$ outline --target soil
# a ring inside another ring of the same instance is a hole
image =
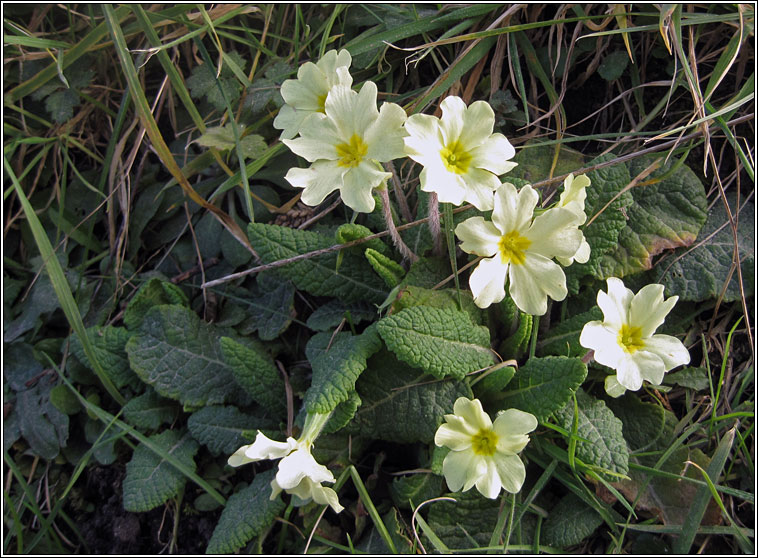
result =
[[[134,513],[124,510],[122,498],[122,483],[125,476],[125,466],[119,462],[107,467],[99,466],[88,468],[85,474],[83,499],[95,504],[95,511],[74,513],[72,518],[79,529],[87,547],[79,550],[95,555],[102,554],[118,555],[131,554],[168,554],[174,522],[174,507],[171,502],[148,512]],[[174,554],[203,554],[220,515],[219,511],[201,513],[183,505]]]

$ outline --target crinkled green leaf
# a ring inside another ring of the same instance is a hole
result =
[[[231,554],[242,548],[251,540],[262,533],[272,525],[276,519],[284,510],[285,505],[280,495],[270,501],[271,489],[270,484],[276,473],[276,468],[256,475],[252,483],[246,488],[232,495],[228,500],[209,542],[206,553],[211,554]]]
[[[600,467],[606,470],[625,475],[628,471],[629,452],[622,430],[622,423],[603,402],[588,395],[580,388],[576,393],[578,412],[577,423],[578,427],[577,435],[589,442],[578,441],[576,445],[576,456],[586,464]],[[555,417],[559,425],[571,433],[574,419],[574,404],[571,400],[562,408],[555,412]],[[618,477],[607,476],[612,480],[617,480]]]
[[[408,284],[399,291],[392,307],[393,312],[416,306],[425,306],[437,308],[448,308],[458,310],[458,296],[455,289],[431,289]],[[482,324],[482,310],[474,304],[473,297],[469,291],[461,291],[460,301],[463,309],[475,324]]]
[[[110,465],[114,463],[118,457],[116,446],[117,439],[108,439],[108,434],[114,433],[110,430],[103,435],[107,425],[99,419],[94,419],[88,416],[84,426],[85,439],[89,444],[93,444],[93,454],[98,463],[102,465]]]
[[[201,409],[190,416],[188,420],[188,429],[196,440],[207,447],[214,456],[223,455],[230,455],[249,441],[242,433],[246,431],[264,427],[259,418],[243,413],[233,406],[209,406]]]
[[[515,368],[511,366],[497,366],[484,373],[484,377],[471,387],[478,398],[488,401],[492,397],[496,397],[503,392],[506,387],[512,379],[516,372]]]
[[[126,476],[123,483],[123,501],[125,510],[136,512],[148,511],[162,504],[170,498],[177,496],[184,486],[188,478],[167,461],[145,445],[141,444],[135,448],[132,458],[126,467]],[[195,467],[194,456],[198,448],[198,444],[189,433],[182,433],[172,430],[168,430],[150,437],[150,441],[194,471]]]
[[[189,303],[187,298],[180,288],[173,284],[156,278],[152,278],[146,283],[141,286],[130,301],[124,312],[124,323],[128,329],[133,330],[139,327],[147,312],[154,306],[165,304],[172,304],[188,307]]]
[[[422,288],[431,289],[451,275],[450,263],[449,259],[438,257],[422,257],[411,265],[403,281],[403,285],[407,286],[411,285]]]
[[[162,424],[170,424],[175,420],[179,409],[174,401],[159,396],[153,389],[148,386],[146,392],[129,400],[123,408],[124,417],[126,421],[140,429],[155,430]]]
[[[497,404],[500,409],[516,408],[534,415],[542,422],[553,412],[563,407],[587,376],[587,367],[580,359],[557,356],[549,356],[542,358],[530,358],[526,364],[517,371],[513,379],[508,385],[505,392],[498,399]]]
[[[412,534],[407,534],[403,527],[405,524],[400,512],[395,508],[391,508],[381,517],[382,521],[386,528],[398,554],[413,554],[416,547],[411,540]],[[392,554],[391,549],[389,549],[385,540],[375,525],[367,535],[362,537],[360,542],[356,547],[356,549],[370,555],[375,555]]]
[[[435,308],[427,306],[415,306],[401,311],[385,318],[377,323],[378,331],[389,348],[402,360],[439,378],[450,375],[460,380],[468,373],[487,367],[495,361],[490,347],[489,329],[474,324],[466,313],[448,308]]]
[[[241,93],[242,85],[229,71],[225,65],[220,77],[216,78],[216,69],[204,63],[194,67],[191,76],[185,81],[193,98],[207,100],[215,109],[224,110],[226,106],[225,97],[233,105]],[[234,56],[238,66],[244,67],[244,63],[239,55],[235,52],[230,52],[226,56]],[[223,95],[219,89],[219,85],[223,91]]]
[[[351,421],[362,402],[360,397],[356,391],[351,391],[347,400],[342,402],[336,406],[326,425],[324,427],[322,434],[328,434],[336,432],[345,427]]]
[[[125,351],[125,345],[133,334],[122,327],[108,326],[94,326],[86,330],[89,340],[97,358],[105,372],[118,389],[128,385],[135,387],[139,385],[139,379],[131,369],[129,365],[128,357]],[[72,353],[81,363],[90,368],[92,367],[85,353],[78,336],[72,334],[70,346]]]
[[[147,312],[139,329],[126,345],[126,349],[131,367],[144,382],[152,386],[160,395],[178,400],[185,405],[200,406],[237,400],[239,390],[231,370],[222,357],[219,339],[223,332],[217,330],[212,324],[204,323],[192,310],[176,305],[155,306]]]
[[[50,390],[50,401],[55,408],[67,415],[73,415],[79,412],[82,408],[81,404],[75,394],[64,384],[58,384]]]
[[[489,499],[482,496],[477,489],[473,488],[466,492],[450,494],[457,502],[439,501],[428,505],[429,510],[427,521],[434,532],[444,543],[449,549],[460,549],[487,546],[497,523],[500,505],[500,499]]]
[[[541,356],[551,354],[575,357],[584,355],[588,350],[580,345],[579,340],[583,327],[590,321],[603,319],[602,311],[595,305],[591,310],[571,317],[550,328],[547,332],[541,333],[537,343],[537,354]]]
[[[390,489],[390,493],[396,506],[402,509],[413,509],[425,501],[440,495],[444,486],[444,482],[441,476],[429,473],[419,473],[392,478]]]
[[[258,290],[255,295],[251,297],[249,291],[240,288],[226,294],[226,297],[238,308],[242,310],[246,318],[239,328],[241,334],[248,335],[256,331],[261,340],[268,341],[275,339],[289,327],[295,315],[294,302],[295,289],[291,282],[282,280],[269,274],[259,274],[257,281]]]
[[[74,109],[81,103],[76,91],[70,89],[64,89],[50,94],[45,100],[45,108],[56,123],[63,123],[72,118]]]
[[[379,304],[386,298],[387,292],[382,280],[374,274],[364,257],[345,252],[339,270],[335,272],[337,257],[335,252],[290,263],[277,269],[278,273],[292,281],[297,288],[318,296],[336,296],[348,303],[362,300]],[[258,253],[264,263],[270,263],[319,249],[327,248],[335,244],[333,239],[313,232],[259,223],[250,223],[248,227],[248,234],[251,244]]]
[[[19,425],[21,434],[29,444],[33,453],[45,459],[52,460],[57,456],[61,448],[66,446],[69,433],[69,417],[57,409],[50,400],[50,393],[53,386],[50,382],[50,377],[44,376],[32,386],[17,393],[15,404],[19,415]]]
[[[562,498],[549,512],[547,519],[543,523],[540,538],[541,544],[561,549],[578,544],[591,535],[603,522],[603,518],[591,507],[573,493],[569,493]]]
[[[238,385],[242,387],[252,399],[265,408],[280,411],[286,407],[286,398],[284,382],[280,372],[275,365],[272,359],[261,346],[250,342],[244,344],[228,337],[222,337],[220,341],[221,352],[224,361],[229,367],[232,375]]]
[[[221,151],[232,150],[236,148],[235,134],[232,126],[237,125],[237,135],[240,136],[240,143],[243,155],[248,158],[258,158],[268,147],[263,137],[257,134],[251,134],[241,138],[244,131],[244,125],[229,122],[224,126],[209,127],[195,142],[205,147],[215,148]]]
[[[511,182],[519,189],[522,185],[511,179],[521,179],[530,184],[540,181],[552,176],[558,176],[572,172],[584,165],[584,155],[564,145],[541,145],[536,142],[527,142],[516,154],[513,161],[517,163],[516,167],[503,177],[503,182]],[[555,157],[557,148],[558,150],[557,161]],[[555,159],[556,166],[552,167]]]
[[[371,438],[400,443],[431,442],[438,427],[443,422],[443,415],[451,413],[456,399],[463,396],[471,398],[471,391],[466,383],[452,380],[432,381],[423,372],[411,368],[398,361],[389,351],[382,351],[370,359],[368,366],[356,384],[356,389],[362,400],[362,405],[358,408],[352,423],[347,427],[353,432]]]
[[[661,270],[662,276],[659,280],[666,288],[667,294],[679,296],[681,300],[700,301],[721,296],[723,290],[723,301],[731,301],[739,299],[741,295],[737,270],[732,268],[734,259],[734,237],[723,202],[719,199],[715,202],[699,235],[696,246],[689,248],[679,248],[658,263],[657,268]],[[755,244],[755,213],[754,202],[750,200],[744,204],[739,214],[737,233],[743,285],[745,296],[749,296],[754,292],[755,262],[754,256]],[[733,216],[737,213],[734,197],[729,196],[730,206]],[[724,292],[724,285],[731,272],[732,276]]]
[[[499,353],[502,358],[507,359],[518,359],[525,354],[530,342],[533,324],[533,315],[519,311],[518,314],[518,325],[516,330],[503,341],[499,348]]]
[[[675,384],[696,390],[696,391],[705,390],[710,386],[707,369],[703,367],[687,367],[677,372],[665,375],[662,383],[670,385]]]
[[[38,276],[30,294],[22,305],[21,313],[13,320],[3,324],[4,332],[3,339],[4,343],[10,343],[35,326],[39,317],[55,310],[60,307],[60,305],[54,289],[47,273],[43,273]]]
[[[337,338],[328,349],[309,356],[313,372],[311,386],[306,393],[305,400],[305,406],[308,412],[319,413],[327,413],[349,398],[350,394],[355,390],[355,385],[358,378],[367,366],[367,359],[381,348],[382,342],[373,324],[361,334],[356,336],[346,335]],[[319,334],[319,339],[323,339],[325,335]]]
[[[677,423],[676,416],[659,404],[651,402],[643,402],[636,394],[626,393],[623,397],[608,400],[608,405],[616,416],[622,421],[624,438],[627,440],[628,446],[633,452],[660,450],[667,448],[674,436],[674,428]],[[657,460],[657,456],[652,457],[653,463]]]
[[[604,255],[599,267],[603,278],[614,276],[619,277],[650,269],[653,265],[653,257],[667,250],[692,245],[706,220],[707,202],[703,185],[691,169],[683,164],[674,174],[656,183],[634,187],[630,191],[635,202],[626,209],[627,226],[619,233],[617,249]],[[630,175],[634,178],[647,169],[659,156],[652,155],[632,160],[629,164]],[[659,177],[670,169],[673,163],[669,162],[650,174],[646,180]]]
[[[344,244],[374,235],[374,231],[362,225],[355,223],[346,223],[339,226],[335,234],[336,243]],[[375,238],[348,249],[357,254],[363,253],[365,249],[370,248],[386,256],[390,256],[390,249],[380,238]]]
[[[367,320],[373,320],[376,316],[376,309],[371,305],[366,303],[358,302],[348,304],[339,299],[333,299],[315,309],[306,322],[307,327],[316,331],[324,331],[336,327],[349,313],[352,324],[356,325],[361,322]]]
[[[365,257],[375,271],[384,281],[389,288],[393,288],[399,284],[406,273],[402,266],[390,258],[377,251],[370,248],[366,248],[365,253]]]
[[[627,218],[624,210],[633,203],[632,193],[628,191],[621,193],[631,180],[627,165],[623,163],[613,165],[587,172],[590,183],[586,190],[585,211],[588,221],[581,229],[591,249],[589,260],[582,264],[575,262],[565,270],[569,292],[574,295],[579,289],[579,280],[588,274],[600,279],[605,279],[601,264],[605,254],[616,249],[620,232],[627,226]],[[613,160],[616,156],[610,153],[591,160],[590,165]]]
[[[8,386],[15,391],[22,391],[29,388],[32,384],[26,385],[42,373],[43,369],[42,365],[35,359],[34,350],[32,346],[25,343],[4,344],[3,365],[3,377]]]

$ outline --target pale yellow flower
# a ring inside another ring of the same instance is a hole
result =
[[[424,166],[420,174],[420,184],[423,191],[437,193],[439,201],[460,205],[465,201],[471,203],[480,210],[488,210],[493,208],[493,192],[501,185],[498,177],[515,167],[516,163],[508,161],[515,155],[515,150],[503,134],[493,133],[495,115],[489,104],[483,101],[475,101],[468,108],[460,97],[450,96],[441,101],[442,115],[440,119],[430,115],[416,114],[408,118],[405,127],[409,134],[405,141],[407,155]]]
[[[573,174],[569,174],[564,181],[564,189],[556,206],[571,210],[576,216],[576,222],[577,226],[581,226],[586,222],[587,218],[585,211],[586,189],[590,184],[590,179],[585,175],[580,175],[575,178]],[[575,261],[579,263],[585,263],[589,260],[591,249],[586,239],[582,235],[582,241],[578,250],[572,257],[567,258],[557,257],[556,259],[566,268]]]
[[[303,122],[309,114],[318,113],[324,114],[325,108],[325,100],[330,89],[336,85],[343,85],[349,88],[352,84],[352,78],[348,70],[351,63],[351,57],[348,51],[343,49],[338,52],[333,50],[327,52],[317,63],[307,62],[300,66],[298,70],[297,79],[288,79],[282,84],[280,92],[285,101],[273,123],[274,128],[283,130],[280,137],[284,139],[292,139],[297,135]]]
[[[456,227],[455,234],[462,240],[461,247],[463,251],[485,257],[471,274],[469,282],[475,303],[483,309],[505,297],[505,284],[507,278],[511,297],[520,310],[533,315],[543,315],[547,309],[547,297],[562,301],[567,295],[566,279],[562,268],[552,261],[552,257],[572,257],[581,243],[582,233],[576,228],[576,215],[566,208],[552,208],[533,219],[533,213],[539,197],[531,186],[525,185],[519,192],[511,183],[505,183],[495,192],[495,207],[492,213],[492,221],[487,221],[480,216],[468,219]]]
[[[523,485],[526,473],[524,465],[518,455],[529,442],[528,433],[534,430],[538,424],[534,415],[515,409],[509,409],[500,413],[493,423],[488,414],[484,412],[478,399],[470,400],[462,396],[455,401],[453,414],[444,415],[446,423],[440,426],[435,435],[435,445],[447,447],[451,450],[443,460],[443,472],[449,489],[454,492],[461,490],[465,492],[474,486],[487,498],[496,498],[502,488],[511,493],[517,493]]]
[[[689,363],[691,355],[681,341],[672,336],[654,333],[678,300],[678,295],[664,300],[664,286],[659,284],[648,284],[635,294],[623,285],[623,280],[613,277],[607,279],[608,292],[598,291],[597,302],[604,315],[603,321],[591,321],[584,326],[580,336],[580,343],[583,347],[594,350],[595,361],[616,370],[617,374],[606,378],[606,389],[610,395],[617,397],[627,389],[635,391],[640,389],[644,380],[659,386],[666,372],[677,366]]]

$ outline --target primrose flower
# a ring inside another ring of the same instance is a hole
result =
[[[308,115],[315,113],[324,113],[327,94],[332,87],[339,84],[349,87],[353,84],[348,69],[351,63],[351,57],[349,52],[343,49],[338,52],[333,50],[328,51],[317,63],[307,62],[300,66],[298,70],[297,79],[288,79],[283,82],[280,92],[285,101],[273,123],[274,128],[283,130],[281,134],[281,139],[291,139],[296,136],[303,122]]]
[[[580,336],[580,343],[583,347],[594,350],[594,358],[596,362],[615,369],[617,373],[606,378],[606,390],[612,397],[617,397],[627,390],[640,390],[644,379],[657,386],[662,382],[664,373],[680,365],[688,364],[690,360],[689,352],[680,340],[672,336],[654,333],[678,300],[678,295],[664,300],[664,285],[656,284],[645,285],[636,295],[623,285],[623,280],[613,277],[607,279],[608,292],[598,291],[597,302],[604,315],[603,321],[591,321],[584,326]]]
[[[575,178],[573,174],[569,174],[564,181],[564,189],[556,206],[570,210],[576,215],[577,219],[576,224],[579,226],[583,225],[587,219],[585,212],[586,188],[590,185],[590,179],[585,175],[580,175]],[[574,256],[567,258],[557,257],[557,260],[566,268],[575,261],[581,263],[585,263],[589,260],[590,252],[590,246],[582,234],[582,241],[578,250]]]
[[[491,499],[497,498],[502,486],[509,493],[517,493],[522,487],[526,474],[524,465],[518,455],[529,441],[528,433],[534,430],[538,424],[534,415],[515,409],[509,409],[499,414],[493,423],[488,414],[484,412],[478,399],[470,400],[462,396],[454,403],[454,414],[445,415],[446,423],[440,426],[435,435],[435,445],[451,448],[443,462],[443,473],[451,492],[466,491],[475,485],[482,495]]]
[[[410,135],[405,140],[407,155],[424,166],[420,174],[420,184],[423,191],[437,193],[439,201],[460,205],[466,200],[481,210],[490,210],[493,206],[493,191],[499,187],[501,181],[496,177],[511,170],[517,164],[509,161],[515,154],[515,149],[502,134],[493,133],[495,115],[488,102],[476,101],[467,108],[463,100],[455,96],[450,96],[441,101],[442,119],[428,115],[418,114],[410,116],[404,126]]]
[[[276,476],[271,483],[272,493],[270,499],[274,499],[283,490],[306,502],[312,499],[321,505],[330,505],[337,514],[344,509],[339,503],[336,491],[320,484],[324,482],[335,483],[335,478],[329,469],[317,462],[310,452],[313,442],[331,414],[328,414],[311,414],[307,416],[302,436],[297,440],[289,436],[285,442],[278,442],[270,439],[259,431],[253,444],[242,446],[228,459],[228,465],[235,467],[248,463],[268,459],[281,459]]]
[[[573,257],[581,244],[582,233],[576,228],[576,215],[566,208],[552,208],[533,219],[533,213],[538,201],[538,193],[528,184],[519,191],[510,183],[505,183],[495,192],[495,204],[491,223],[480,216],[467,219],[456,227],[455,233],[462,241],[461,247],[463,251],[486,257],[471,274],[469,283],[476,305],[483,309],[504,299],[506,277],[509,282],[509,293],[520,310],[533,315],[542,315],[547,311],[547,296],[555,300],[563,300],[567,294],[566,279],[562,268],[552,261],[553,257]]]
[[[304,188],[301,199],[306,205],[315,206],[322,202],[328,194],[338,189],[345,204],[358,212],[372,212],[375,204],[371,191],[386,181],[392,174],[383,170],[380,163],[404,156],[403,145],[405,111],[397,104],[385,103],[377,110],[377,86],[371,81],[364,83],[359,93],[344,85],[336,85],[328,93],[325,103],[325,114],[314,113],[306,118],[300,129],[301,138],[283,141],[293,152],[313,163],[309,169],[291,168],[285,177],[295,187]]]

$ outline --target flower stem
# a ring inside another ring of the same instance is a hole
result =
[[[387,226],[387,228],[394,245],[398,250],[404,259],[408,260],[412,263],[418,261],[418,256],[412,252],[402,239],[395,225],[392,213],[388,189],[385,187],[376,188],[382,202],[383,213]]]
[[[442,254],[442,239],[440,218],[439,203],[436,192],[431,192],[428,199],[428,224],[433,239],[434,247],[433,249],[435,254],[441,256]]]
[[[456,249],[454,232],[453,207],[451,203],[444,203],[444,221],[449,255],[450,257],[451,266],[454,276],[454,280],[456,289],[458,309],[462,311],[462,306],[459,281],[457,268]]]

